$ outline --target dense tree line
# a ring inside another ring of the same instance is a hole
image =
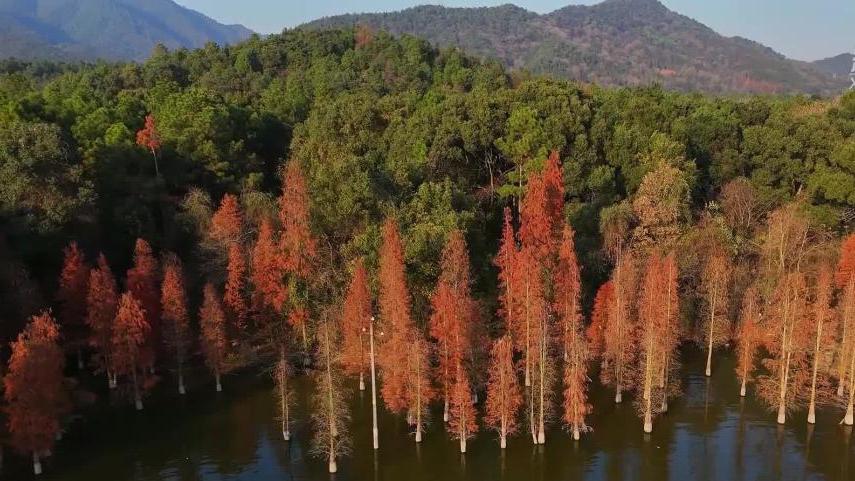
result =
[[[64,353],[106,376],[106,389],[142,408],[145,392],[167,378],[184,394],[186,364],[204,361],[219,391],[223,374],[243,365],[265,369],[272,375],[284,440],[291,438],[292,376],[311,373],[316,391],[312,407],[316,452],[328,459],[331,472],[348,449],[347,376],[357,377],[389,411],[405,416],[418,442],[425,436],[431,402],[442,403],[447,430],[464,452],[482,414],[502,442],[521,429],[542,445],[549,425],[563,423],[575,439],[589,431],[587,391],[595,362],[602,382],[614,388],[616,403],[629,393],[647,432],[681,388],[677,373],[681,343],[694,340],[707,352],[707,375],[715,368],[714,350],[736,340],[740,381],[774,409],[781,423],[795,407],[840,404],[851,425],[855,369],[855,248],[850,237],[841,248],[855,205],[855,98],[715,98],[666,92],[657,88],[613,90],[520,75],[408,37],[397,39],[364,31],[292,32],[231,47],[155,53],[147,63],[67,67],[6,63],[0,81],[0,249],[3,341],[12,341],[5,381],[11,442],[40,464],[69,409],[62,377]],[[20,393],[22,383],[39,389]]]

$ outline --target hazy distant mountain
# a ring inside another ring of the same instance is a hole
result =
[[[633,85],[657,82],[669,88],[718,92],[797,92],[825,93],[838,91],[846,85],[808,63],[792,60],[758,43],[738,37],[724,37],[697,21],[669,10],[656,0],[606,0],[594,6],[569,6],[545,15],[540,15],[512,5],[489,8],[446,8],[438,6],[422,6],[392,13],[347,15],[325,18],[306,24],[303,28],[328,28],[358,24],[399,34],[408,33],[444,46],[455,45],[477,55],[497,58],[512,67],[608,85]]]
[[[241,25],[223,25],[195,11],[183,7],[169,0],[0,0],[0,57],[67,59],[91,59],[96,58],[140,60],[146,58],[156,44],[161,43],[171,48],[203,46],[208,41],[224,44],[239,42],[253,33]]]
[[[813,64],[816,68],[826,72],[838,78],[847,78],[852,71],[853,67],[853,59],[854,55],[850,53],[845,53],[836,56],[827,58],[813,62]]]

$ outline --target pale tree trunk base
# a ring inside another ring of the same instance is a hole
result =
[[[460,452],[462,453],[466,453],[466,440],[465,438],[460,440]]]
[[[500,438],[500,448],[502,449],[506,449],[507,445],[507,440],[504,436]]]
[[[620,404],[622,401],[622,394],[619,390],[615,395],[615,402],[616,404]]]
[[[740,397],[745,397],[746,395],[746,384],[744,380],[741,385],[740,392]]]
[[[643,425],[643,429],[645,433],[651,433],[653,428],[652,419],[650,414],[649,412],[645,414],[645,416]]]
[[[572,436],[574,441],[579,441],[581,436],[580,435],[580,429],[579,431],[578,427],[574,427],[573,430]]]
[[[366,387],[364,379],[362,374],[360,374],[359,385],[359,390],[361,391],[365,391]]]
[[[142,399],[136,399],[135,402],[135,407],[137,411],[139,411],[143,410],[143,404],[141,400]]]
[[[815,424],[816,420],[815,415],[815,409],[813,405],[810,408],[807,419],[808,424]]]
[[[668,412],[668,403],[666,399],[663,399],[663,400],[660,407],[661,408],[661,412],[664,413]]]
[[[541,427],[538,433],[538,435],[537,444],[544,445],[546,440],[545,436],[545,432],[543,428]]]
[[[785,424],[786,420],[786,411],[783,405],[780,405],[778,410],[777,419],[777,423],[780,424]]]
[[[855,419],[853,419],[853,404],[849,404],[843,421],[845,425],[850,426],[852,426]]]
[[[380,449],[379,448],[379,432],[377,428],[373,428],[372,430],[373,438],[373,448],[376,450]]]
[[[711,375],[711,367],[709,366],[707,366],[705,370],[705,375],[706,377],[710,377]]]
[[[337,471],[337,464],[335,460],[336,459],[331,458],[329,461],[329,473],[336,473]]]
[[[185,395],[186,393],[186,388],[185,388],[183,376],[179,376],[178,385],[178,391],[180,395]]]
[[[420,429],[415,432],[415,442],[417,443],[421,443],[422,441],[422,432]]]
[[[35,475],[41,475],[42,473],[42,467],[40,459],[38,454],[34,453],[33,456],[33,470]]]
[[[288,441],[290,440],[291,436],[289,431],[285,430],[283,430],[282,433],[283,436],[283,440]]]

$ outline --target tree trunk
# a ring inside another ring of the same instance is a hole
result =
[[[42,467],[40,459],[38,453],[34,452],[33,455],[33,470],[35,475],[41,475],[42,473]]]
[[[715,312],[717,291],[714,291],[713,296],[714,298],[711,303],[710,323],[708,345],[708,349],[705,373],[707,377],[711,377],[711,368],[712,358],[713,342],[715,319]]]
[[[182,395],[186,394],[182,369],[179,366],[178,377],[178,391],[180,395]]]
[[[545,444],[545,381],[546,345],[546,329],[545,320],[541,329],[542,337],[540,344],[540,369],[539,404],[540,411],[538,431],[538,444]]]
[[[221,376],[219,370],[215,370],[215,376],[216,392],[222,392]]]
[[[746,376],[743,376],[742,379],[740,390],[740,397],[745,397],[746,395],[746,384],[747,380]]]
[[[379,435],[377,417],[377,406],[376,383],[375,349],[374,342],[373,327],[374,323],[372,318],[370,326],[370,363],[371,381],[372,403],[372,424],[373,446],[374,450],[379,449]]]
[[[364,379],[364,374],[361,370],[360,372],[359,383],[359,390],[361,391],[365,391],[366,387]]]
[[[812,377],[808,418],[808,424],[815,424],[815,408],[816,386],[818,367],[820,343],[822,332],[822,319],[820,319],[818,323],[817,330],[814,354]]]
[[[141,398],[139,389],[137,376],[136,367],[132,367],[132,376],[133,390],[135,403],[135,407],[137,411],[143,410],[143,404]]]

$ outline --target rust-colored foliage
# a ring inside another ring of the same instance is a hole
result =
[[[165,264],[163,281],[161,288],[161,296],[163,331],[163,338],[177,366],[181,392],[183,392],[183,367],[187,357],[190,343],[190,330],[185,285],[182,264],[177,257],[169,255]]]
[[[604,384],[615,387],[615,399],[618,403],[622,401],[622,392],[631,387],[631,380],[628,374],[627,370],[634,360],[635,354],[635,344],[632,337],[636,327],[635,298],[637,286],[637,273],[633,256],[629,253],[625,253],[620,258],[614,270],[612,280],[613,291],[612,300],[603,332],[603,340],[601,379]]]
[[[227,271],[227,278],[225,286],[224,299],[224,305],[232,332],[235,337],[241,336],[246,328],[248,313],[248,306],[246,298],[246,281],[247,267],[245,258],[243,248],[239,243],[232,243],[229,249]]]
[[[298,163],[293,161],[288,163],[284,170],[283,181],[283,194],[279,201],[279,218],[282,229],[282,234],[280,240],[280,249],[282,253],[282,266],[284,270],[300,278],[306,278],[310,275],[313,261],[317,253],[316,241],[312,235],[310,226],[309,203],[308,191],[305,179]]]
[[[342,331],[343,335],[341,356],[342,366],[346,373],[360,376],[360,385],[364,387],[364,378],[366,367],[368,333],[372,315],[371,297],[368,282],[368,275],[363,258],[358,258],[355,263],[352,278],[345,296],[342,315]]]
[[[292,309],[289,313],[287,319],[288,324],[290,325],[294,332],[305,332],[307,328],[310,318],[308,309],[299,306]]]
[[[161,146],[161,140],[156,126],[156,122],[153,115],[150,114],[145,117],[145,125],[136,135],[136,141],[138,145],[150,151],[154,154]]]
[[[843,288],[855,278],[855,234],[850,234],[842,243],[839,261],[835,275],[835,281],[838,288]]]
[[[614,302],[614,283],[610,280],[600,286],[596,294],[592,311],[591,322],[587,330],[587,336],[590,344],[589,346],[593,355],[599,356],[602,352],[604,348],[606,329],[608,325],[610,315],[610,311]]]
[[[98,353],[100,367],[107,372],[108,376],[113,373],[112,356],[112,348],[113,328],[118,302],[118,295],[116,283],[112,272],[104,255],[100,254],[98,260],[98,266],[90,271],[88,292],[86,297],[87,309],[87,317],[86,321],[90,331],[90,344]]]
[[[117,375],[127,375],[131,376],[134,398],[139,409],[141,409],[140,392],[140,385],[137,378],[141,362],[142,347],[149,335],[150,327],[140,303],[131,292],[125,292],[120,299],[114,325],[112,342],[113,348],[113,363]]]
[[[740,319],[736,334],[736,341],[737,361],[736,370],[741,383],[740,394],[745,395],[747,383],[751,380],[754,371],[757,351],[762,340],[762,332],[760,324],[761,306],[756,287],[751,287],[744,293],[740,315]]]
[[[516,268],[518,251],[516,243],[516,237],[512,223],[511,209],[507,207],[504,210],[504,221],[499,250],[494,262],[498,269],[499,289],[500,315],[505,323],[505,328],[509,333],[513,333],[519,300],[515,297],[518,272]]]
[[[468,377],[462,369],[454,375],[455,381],[451,391],[449,426],[449,434],[455,439],[460,440],[461,452],[466,452],[466,440],[472,438],[478,432],[477,414]]]
[[[544,263],[554,252],[552,238],[554,228],[550,214],[550,201],[545,183],[542,175],[534,175],[529,179],[525,195],[521,205],[520,238],[523,248],[530,251],[534,258]]]
[[[243,216],[238,198],[236,196],[226,193],[222,199],[219,207],[212,217],[210,230],[209,233],[212,239],[222,244],[227,245],[239,242],[243,233]]]
[[[79,327],[84,324],[86,316],[86,301],[89,279],[89,269],[86,265],[84,255],[75,242],[71,242],[64,252],[64,261],[59,281],[58,300],[60,304],[59,317],[61,322],[66,329]]]
[[[582,318],[580,301],[581,295],[581,282],[580,271],[575,250],[574,239],[575,233],[570,225],[565,225],[562,235],[562,239],[559,249],[557,267],[554,272],[553,288],[554,292],[554,312],[556,313],[562,342],[562,353],[565,361],[568,360],[569,345],[574,342],[576,337],[581,330]]]
[[[432,314],[430,320],[430,335],[437,340],[440,355],[439,362],[439,375],[446,403],[446,413],[449,406],[449,391],[454,381],[453,376],[471,362],[471,346],[474,309],[474,302],[471,297],[470,286],[469,258],[466,244],[462,231],[454,230],[450,234],[442,255],[441,264],[442,268],[437,288],[432,299]]]
[[[161,315],[160,302],[160,291],[158,287],[158,263],[154,256],[150,246],[144,239],[137,239],[134,252],[134,265],[128,270],[126,279],[127,289],[141,305],[146,323],[149,327],[145,344],[143,349],[140,353],[140,361],[147,366],[153,366],[155,361],[155,352],[160,342],[160,319]]]
[[[64,356],[59,346],[59,328],[48,310],[39,315],[33,316],[24,330],[11,345],[11,355],[8,366],[8,373],[3,380],[5,389],[4,396],[7,404],[8,424],[12,446],[21,453],[33,453],[36,457],[43,452],[51,450],[61,429],[61,417],[68,412],[71,406],[63,386]]]
[[[215,287],[211,283],[207,283],[204,288],[202,305],[199,311],[199,318],[201,330],[201,344],[206,364],[215,376],[218,383],[221,374],[225,372],[228,346],[225,327],[225,316],[219,296]]]
[[[383,230],[383,243],[380,253],[380,289],[379,304],[383,328],[378,363],[380,367],[382,380],[381,396],[391,412],[399,413],[407,410],[407,351],[411,342],[410,337],[414,329],[410,311],[410,295],[407,287],[402,244],[396,222],[390,218],[385,222]]]
[[[561,167],[561,162],[557,151],[553,150],[550,154],[544,167],[543,174],[543,179],[547,202],[546,203],[547,209],[546,214],[549,219],[552,228],[551,237],[552,246],[551,251],[553,253],[557,251],[556,247],[562,238],[564,225],[564,202],[565,192]]]
[[[790,272],[780,278],[770,305],[771,311],[766,318],[765,349],[771,357],[763,359],[763,364],[769,374],[757,377],[757,394],[770,408],[777,409],[779,423],[784,424],[786,417],[786,413],[796,407],[797,395],[796,386],[803,386],[808,372],[806,351],[810,343],[810,331],[807,320],[806,289],[806,282],[804,274],[800,272]]]
[[[499,433],[500,443],[503,449],[506,445],[507,436],[515,434],[518,430],[517,416],[523,401],[514,361],[513,342],[509,334],[495,341],[492,347],[486,405],[485,424]]]
[[[282,311],[288,298],[288,292],[283,283],[283,275],[279,253],[271,220],[265,218],[260,223],[257,241],[252,251],[251,260],[252,271],[251,278],[255,291],[254,303],[260,309],[269,308],[278,312]]]

